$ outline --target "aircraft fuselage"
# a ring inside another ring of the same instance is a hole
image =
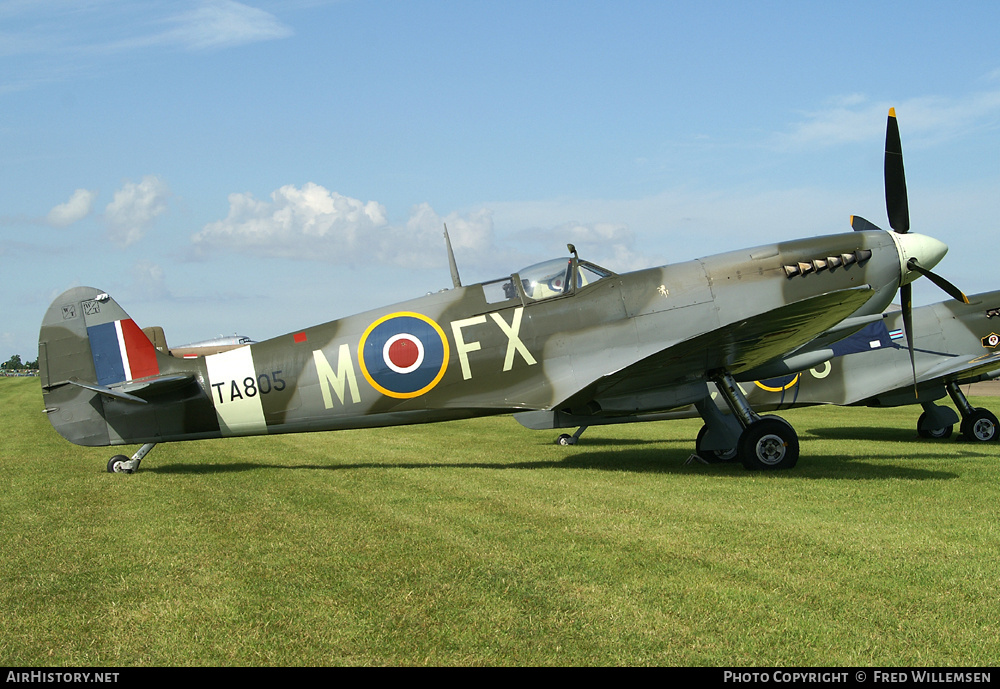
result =
[[[101,306],[85,288],[73,289],[51,307],[40,337],[41,349],[50,351],[45,396],[53,423],[70,441],[88,445],[112,445],[275,433],[345,429],[437,421],[526,410],[550,410],[564,403],[615,413],[650,411],[692,402],[707,395],[705,371],[721,368],[734,373],[757,366],[806,342],[847,315],[878,313],[890,302],[900,282],[900,260],[894,239],[886,232],[855,232],[762,246],[627,274],[600,274],[563,293],[532,299],[520,274],[498,281],[451,289],[344,318],[192,361],[157,356],[158,376],[187,376],[175,385],[156,385],[135,394],[149,403],[139,404],[62,383],[57,345],[84,336],[81,328],[97,321],[85,312]],[[826,294],[855,289],[850,311],[775,317],[774,327],[739,329],[756,316]],[[616,381],[609,375],[647,361],[648,372]],[[66,308],[76,301],[81,324],[65,318]],[[674,347],[680,347],[674,361],[659,360]],[[842,256],[851,260],[831,266],[831,258]]]

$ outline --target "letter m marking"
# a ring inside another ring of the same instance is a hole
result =
[[[331,409],[334,405],[332,393],[335,393],[341,405],[345,405],[345,383],[349,388],[352,403],[360,403],[360,397],[356,374],[351,357],[350,348],[347,344],[342,344],[339,349],[338,356],[337,371],[332,368],[322,350],[314,350],[313,354],[324,402],[325,409]]]

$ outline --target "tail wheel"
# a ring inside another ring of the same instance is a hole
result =
[[[130,461],[130,458],[124,455],[115,455],[108,460],[107,469],[107,473],[126,473],[130,474],[134,472],[126,467],[126,463]]]
[[[751,470],[771,470],[790,469],[796,465],[799,454],[799,444],[796,432],[785,420],[775,416],[765,416],[756,421],[744,430],[739,439],[738,448],[739,456],[745,468]]]

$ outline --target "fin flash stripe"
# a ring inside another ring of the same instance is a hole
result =
[[[132,319],[124,319],[87,327],[98,385],[110,385],[160,374],[154,346]]]

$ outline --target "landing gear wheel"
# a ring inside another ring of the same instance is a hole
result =
[[[997,439],[1000,434],[1000,425],[996,416],[985,408],[975,408],[972,413],[965,417],[961,423],[961,432],[965,439],[980,442],[989,442]]]
[[[125,473],[129,474],[133,473],[133,470],[126,468],[126,463],[130,461],[129,457],[122,455],[115,455],[108,460],[107,469],[107,473]]]
[[[571,445],[576,445],[576,440],[572,435],[566,434],[562,434],[556,439],[556,444],[564,446]]]
[[[931,429],[923,428],[924,422],[927,415],[925,411],[918,419],[917,428],[918,435],[922,438],[929,439],[947,439],[952,435],[953,429],[953,425],[949,425],[945,427],[936,429]]]
[[[713,450],[703,449],[702,445],[704,438],[708,431],[708,425],[703,425],[698,434],[696,440],[696,454],[709,463],[725,463],[734,461],[737,457],[738,453],[737,448],[726,449],[722,450]]]
[[[749,470],[769,470],[790,469],[796,465],[799,454],[799,442],[794,430],[783,418],[772,416],[765,416],[756,421],[744,430],[740,437],[738,445],[738,454],[745,468]]]

